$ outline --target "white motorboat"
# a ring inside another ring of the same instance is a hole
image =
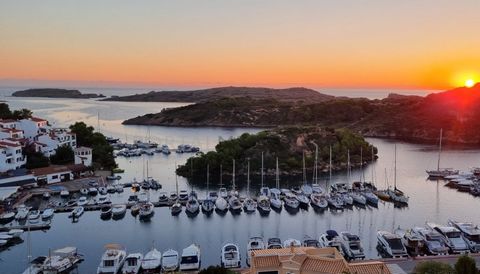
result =
[[[462,236],[464,240],[467,244],[471,251],[475,253],[480,252],[480,229],[472,223],[468,222],[459,222],[451,220],[450,219],[449,224],[450,225],[458,229],[462,234]]]
[[[361,194],[362,193],[356,192],[353,192],[349,193],[349,195],[353,200],[353,202],[362,206],[366,205],[367,201],[366,197]]]
[[[106,195],[100,195],[97,200],[97,204],[101,205],[106,204],[110,204],[111,202],[108,196]]]
[[[322,234],[319,238],[320,245],[323,247],[335,247],[343,256],[342,241],[338,233],[334,230],[327,230],[326,233]]]
[[[338,194],[341,199],[342,199],[344,207],[345,206],[352,206],[354,201],[352,197],[346,193],[340,193]]]
[[[407,251],[403,244],[400,236],[386,231],[378,231],[377,234],[378,247],[384,252],[387,257],[396,258],[407,257],[408,255]]]
[[[53,218],[54,213],[54,209],[52,208],[47,208],[45,209],[44,209],[41,216],[42,220],[46,220],[51,218],[52,216]]]
[[[228,208],[228,204],[226,200],[222,197],[220,196],[215,202],[215,206],[217,211],[223,212],[227,210]]]
[[[61,190],[60,195],[62,198],[68,198],[70,195],[69,191],[67,190]]]
[[[143,259],[143,254],[139,253],[132,253],[127,256],[123,265],[121,273],[124,274],[136,274],[140,273],[141,263]]]
[[[233,196],[229,198],[228,202],[229,208],[232,212],[236,212],[237,213],[241,211],[242,207],[242,203],[241,203],[239,198],[235,196]]]
[[[422,237],[417,233],[416,233],[410,229],[404,231],[400,229],[397,229],[396,232],[401,238],[402,242],[406,249],[408,254],[412,257],[420,256],[421,255],[425,255],[424,252],[424,242]]]
[[[236,268],[241,266],[241,258],[238,246],[232,243],[228,243],[222,247],[221,256],[221,266],[225,268]]]
[[[183,248],[180,264],[180,271],[198,270],[200,269],[201,261],[201,256],[200,249],[197,245],[193,244],[188,247],[184,249]]]
[[[176,215],[180,213],[181,213],[182,209],[182,203],[181,205],[178,201],[174,201],[176,202],[171,206],[171,213],[172,215]]]
[[[459,254],[468,253],[470,249],[469,248],[467,242],[463,239],[462,234],[458,229],[452,226],[445,226],[432,223],[427,223],[428,227],[438,232],[442,236],[444,241],[446,245],[449,249],[450,253]]]
[[[362,192],[362,194],[365,198],[367,202],[368,203],[372,205],[377,206],[378,204],[379,199],[378,198],[373,192],[368,190],[369,191],[366,191]]]
[[[177,192],[170,192],[169,197],[169,203],[173,203],[177,201],[178,199],[178,197]]]
[[[185,190],[180,190],[178,197],[178,201],[183,204],[186,204],[189,198],[188,192]]]
[[[19,220],[23,220],[27,218],[30,210],[30,208],[29,208],[24,205],[19,205],[21,206],[17,207],[17,212],[15,216],[15,219],[21,221]]]
[[[143,273],[158,273],[157,271],[161,270],[160,269],[161,264],[162,256],[161,252],[154,248],[153,248],[147,253],[146,253],[141,263],[141,265]]]
[[[298,208],[300,205],[300,203],[296,197],[296,195],[290,192],[287,192],[285,195],[284,201],[285,203],[285,207],[287,207],[291,209],[298,209]]]
[[[81,196],[82,195],[88,195],[89,194],[89,190],[87,188],[84,188],[80,189]]]
[[[308,236],[305,236],[302,242],[302,246],[305,247],[309,247],[320,248],[321,246],[319,241]]]
[[[8,231],[8,235],[9,235],[15,238],[19,238],[24,232],[24,230],[20,229],[11,229]]]
[[[263,195],[258,198],[257,205],[258,209],[261,214],[269,214],[271,210],[270,200],[269,200],[268,196],[263,196]]]
[[[350,260],[365,259],[365,255],[359,236],[348,232],[340,232],[340,239],[342,244],[343,252],[347,258],[348,259]]]
[[[310,202],[309,198],[304,194],[302,193],[300,193],[296,195],[296,199],[298,200],[300,204],[298,205],[301,207],[308,207],[308,206]]]
[[[97,274],[107,274],[118,273],[122,267],[126,258],[126,252],[124,248],[117,244],[109,244],[105,246],[106,251],[102,256],[101,261],[97,269]]]
[[[257,207],[257,203],[252,199],[250,198],[246,198],[243,203],[244,209],[245,212],[250,213],[255,212]]]
[[[112,206],[112,218],[117,219],[122,218],[126,213],[127,208],[125,204],[117,204]]]
[[[194,196],[190,196],[190,197],[187,202],[186,207],[186,212],[191,214],[195,214],[199,212],[200,206],[198,201]]]
[[[248,242],[247,244],[246,261],[247,265],[250,266],[251,257],[252,255],[252,251],[257,250],[265,249],[266,247],[264,240],[260,237],[251,237]]]
[[[208,197],[202,202],[202,211],[205,213],[212,213],[215,208],[215,202]]]
[[[222,199],[227,199],[228,197],[228,192],[226,188],[223,187],[219,189],[219,197],[224,198]]]
[[[78,199],[77,204],[79,206],[84,206],[88,204],[88,198],[86,196],[82,196]]]
[[[41,214],[39,210],[34,210],[30,211],[30,212],[28,216],[28,220],[31,222],[37,222],[39,219]]]
[[[114,184],[115,190],[117,193],[121,193],[124,192],[124,188],[122,184],[116,184],[115,186]]]
[[[42,274],[51,274],[66,273],[82,260],[81,255],[77,253],[77,248],[73,247],[63,247],[65,248],[58,249],[53,251],[50,256],[47,257],[42,267]]]
[[[267,242],[267,249],[279,249],[283,248],[281,240],[278,238],[269,238]]]
[[[75,218],[79,218],[84,212],[84,210],[83,206],[78,206],[74,208],[70,215],[70,217]]]
[[[106,187],[99,187],[98,190],[99,194],[103,195],[107,195],[108,191]]]
[[[170,249],[166,251],[163,254],[161,265],[163,273],[164,272],[174,272],[178,270],[179,266],[179,255],[177,251]]]
[[[423,253],[430,255],[447,255],[449,250],[445,243],[444,243],[442,235],[435,231],[430,228],[420,227],[415,227],[411,229],[412,233],[416,233],[418,235],[423,239]]]
[[[326,209],[328,206],[328,202],[324,195],[314,192],[310,197],[310,202],[313,207],[321,209]]]
[[[283,247],[285,248],[289,248],[293,246],[294,247],[301,247],[302,245],[302,243],[298,240],[290,238],[286,240],[283,243]]]
[[[273,191],[271,191],[270,203],[272,208],[277,209],[277,210],[282,208],[282,204],[283,204],[281,199],[280,198],[280,194]],[[280,192],[279,190],[278,192]]]
[[[98,194],[98,192],[97,188],[93,187],[90,187],[88,190],[88,195],[90,195],[94,196]]]
[[[21,274],[40,274],[42,270],[44,263],[47,257],[45,256],[40,256],[34,259],[35,260],[30,261],[30,266]],[[0,246],[2,246],[2,241],[0,241]]]
[[[169,197],[167,193],[168,192],[160,192],[159,195],[158,199],[159,205],[168,205],[169,203]]]
[[[112,213],[112,209],[111,205],[105,205],[101,207],[101,211],[100,215],[102,219],[107,219],[111,217]],[[132,209],[133,211],[133,206]]]
[[[150,202],[146,202],[148,203],[144,203],[140,204],[139,217],[144,220],[149,220],[154,214],[154,205]]]
[[[329,206],[335,209],[342,209],[344,205],[344,201],[340,195],[334,194],[330,194],[327,199]]]

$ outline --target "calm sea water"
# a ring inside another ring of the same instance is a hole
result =
[[[292,214],[285,211],[278,213],[272,211],[268,217],[262,217],[258,213],[234,215],[228,213],[224,216],[214,213],[210,217],[201,213],[193,218],[187,217],[185,211],[177,217],[172,217],[168,208],[156,208],[152,222],[142,222],[128,214],[121,220],[101,221],[99,212],[86,212],[77,223],[72,223],[66,214],[56,214],[50,230],[31,233],[32,256],[47,255],[49,250],[69,245],[77,246],[86,259],[79,267],[79,273],[94,273],[104,249],[102,245],[113,242],[123,244],[129,252],[146,252],[153,244],[161,251],[171,248],[180,251],[193,242],[201,245],[203,266],[219,264],[221,247],[229,241],[239,244],[244,262],[248,238],[254,236],[302,239],[306,235],[317,238],[328,229],[347,230],[360,235],[368,257],[376,259],[376,231],[410,227],[423,224],[427,221],[445,223],[450,218],[480,223],[480,212],[476,211],[480,201],[472,196],[444,187],[444,182],[426,181],[425,170],[436,166],[437,152],[434,146],[410,144],[402,142],[378,139],[367,139],[379,148],[379,159],[363,171],[368,180],[373,172],[378,187],[393,183],[393,153],[395,143],[398,149],[397,168],[397,185],[411,197],[408,208],[395,208],[393,204],[381,202],[377,208],[355,208],[339,212],[316,212],[311,209]],[[212,150],[219,140],[237,136],[245,132],[257,132],[259,129],[189,128],[175,128],[120,125],[123,119],[151,112],[157,112],[163,108],[183,105],[176,103],[133,103],[99,102],[92,100],[23,99],[4,97],[13,108],[27,107],[33,110],[35,114],[53,121],[58,126],[66,126],[81,119],[94,126],[99,125],[102,132],[131,142],[135,139],[148,139],[173,146],[184,143],[200,146],[202,150]],[[149,174],[161,182],[165,191],[175,191],[174,164],[183,164],[189,155],[172,154],[168,156],[158,155],[134,159],[117,158],[119,166],[126,170],[122,180],[143,179],[147,161]],[[2,273],[21,273],[27,265],[27,246],[24,242],[0,253],[0,268]],[[480,151],[475,149],[447,149],[442,156],[442,166],[464,169],[479,165]],[[130,193],[128,189],[123,193],[110,195],[113,202],[125,202]],[[190,190],[192,186],[183,178],[179,177],[180,189]],[[344,173],[334,174],[333,181],[343,181],[347,179]],[[282,180],[282,187],[292,186],[299,182]],[[360,178],[361,172],[355,169],[353,179]],[[151,191],[151,199],[158,198],[158,192]],[[275,178],[268,178],[267,183],[273,187]],[[205,189],[196,189],[202,198],[205,194]],[[252,188],[252,193],[258,192],[257,181]],[[218,182],[211,182],[211,188],[218,188]],[[245,194],[244,182],[238,182],[242,190]],[[322,177],[321,181],[325,182],[326,178]]]

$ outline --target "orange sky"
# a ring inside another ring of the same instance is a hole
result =
[[[26,2],[14,1],[0,3],[0,79],[21,79],[126,82],[162,85],[243,85],[333,87],[381,87],[442,89],[460,85],[470,77],[480,82],[480,38],[478,34],[480,1],[474,0],[451,1],[446,0],[397,1],[352,0],[336,1],[318,1],[258,0],[228,1],[222,0],[202,1],[190,0],[162,1],[156,0],[139,2],[119,0],[92,1],[69,1],[47,0]]]

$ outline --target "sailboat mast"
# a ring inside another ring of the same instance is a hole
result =
[[[372,163],[371,170],[371,181],[373,185],[375,185],[374,180],[374,167],[373,163],[374,159],[374,150],[372,145],[371,152],[372,156],[371,163]]]
[[[305,160],[305,151],[302,152],[302,156],[303,170],[302,168],[303,172],[303,183],[306,184],[306,175]]]
[[[437,171],[441,170],[440,169],[440,162],[441,158],[442,144],[443,132],[443,128],[440,129],[439,146],[438,156],[437,167]]]
[[[276,159],[276,188],[279,189],[279,173],[278,160],[278,156]]]
[[[250,196],[250,160],[248,157],[247,162],[247,195]]]
[[[395,191],[397,189],[396,186],[397,164],[397,147],[395,143],[394,159],[395,157],[394,162],[394,187]]]
[[[314,172],[313,177],[314,175],[313,182],[316,184],[318,184],[318,145],[314,143],[315,145],[315,153],[314,168]]]
[[[179,193],[178,188],[178,178],[176,172],[175,173],[175,178],[176,188],[177,200],[178,198]],[[175,169],[173,170],[176,170],[177,166],[176,161],[175,163]]]
[[[332,179],[332,148],[330,145],[329,150],[329,180],[327,184],[327,185],[326,189],[328,194],[329,190],[329,185]]]
[[[262,151],[261,158],[261,187],[263,187],[264,183],[264,155]]]
[[[347,183],[350,184],[350,179],[351,173],[350,175],[351,170],[350,161],[350,152],[351,151],[347,150]]]
[[[235,190],[235,159],[233,159],[233,171],[232,176],[233,190]]]
[[[365,176],[363,166],[363,147],[361,147],[360,160],[361,174],[361,180],[359,180],[363,183],[365,180]]]
[[[206,175],[207,179],[207,195],[208,197],[209,189],[209,164],[207,164],[207,177]]]

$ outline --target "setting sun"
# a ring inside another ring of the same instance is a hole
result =
[[[475,81],[473,79],[469,79],[465,81],[465,86],[469,88],[473,87],[475,85]]]

